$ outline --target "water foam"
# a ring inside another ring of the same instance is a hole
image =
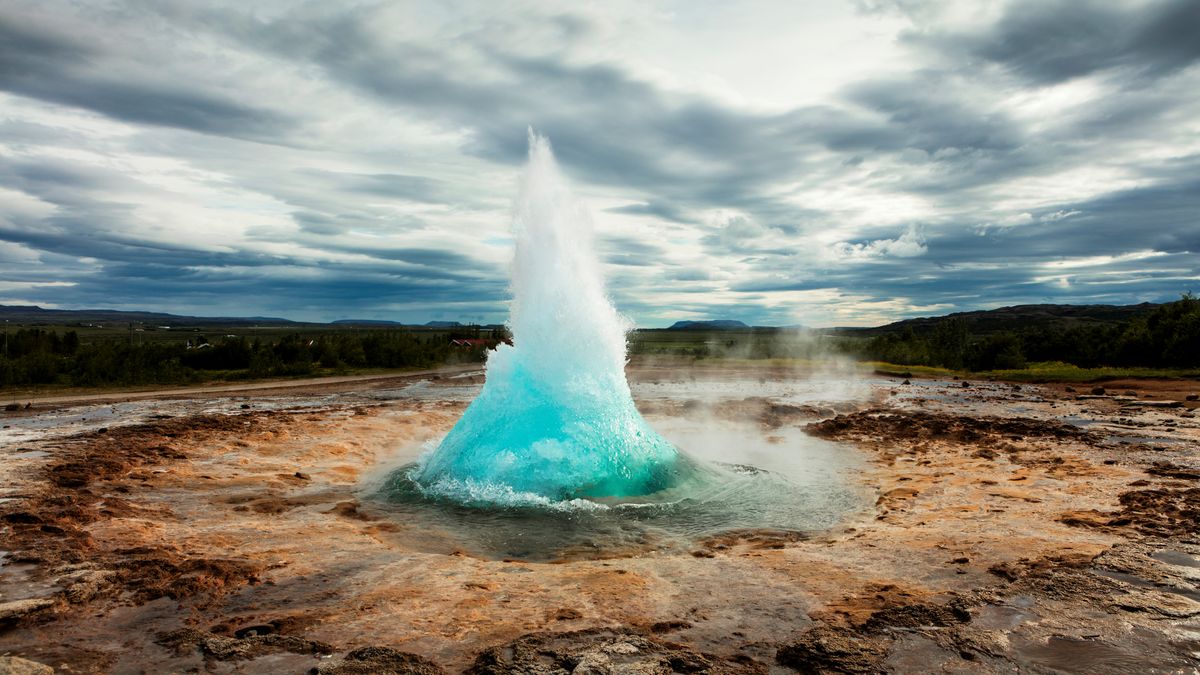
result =
[[[683,465],[675,448],[653,430],[636,411],[625,374],[627,324],[606,297],[602,272],[593,248],[591,219],[572,195],[547,140],[530,132],[529,161],[522,183],[513,224],[515,242],[510,319],[514,345],[501,345],[489,356],[485,386],[452,430],[411,476],[427,490],[470,500],[528,502],[528,495],[559,501],[590,497],[625,497],[653,493],[674,484]]]

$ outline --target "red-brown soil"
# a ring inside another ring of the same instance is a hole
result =
[[[0,446],[4,487],[0,509],[0,652],[50,664],[62,672],[469,673],[1068,672],[1196,672],[1200,664],[1200,425],[1189,408],[1142,407],[1111,397],[1078,399],[1063,387],[977,383],[878,380],[858,404],[787,402],[756,394],[701,407],[673,399],[642,402],[649,416],[691,418],[698,424],[746,421],[766,435],[797,426],[865,456],[863,469],[851,478],[873,493],[874,508],[826,532],[751,530],[699,538],[690,552],[533,562],[483,559],[458,552],[448,536],[391,519],[361,494],[362,482],[414,455],[422,442],[448,430],[465,405],[464,397],[327,398],[331,391],[287,391],[288,400],[189,401],[145,403],[171,416],[130,423],[116,412],[105,430],[47,426],[41,435]],[[1200,386],[1130,381],[1104,386],[1160,401]],[[779,382],[798,373],[741,365],[729,372],[704,371],[699,377]],[[688,372],[648,369],[638,377],[688,379]]]

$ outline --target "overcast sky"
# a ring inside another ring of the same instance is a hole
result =
[[[547,135],[594,218],[612,298],[640,326],[661,326],[679,319],[730,318],[758,324],[867,325],[913,316],[1024,303],[1128,303],[1170,300],[1200,284],[1200,1],[921,2],[916,0],[599,2],[204,2],[8,0],[0,5],[0,304],[157,310],[199,315],[272,315],[304,320],[343,319],[502,321],[506,314],[510,215],[529,125]]]

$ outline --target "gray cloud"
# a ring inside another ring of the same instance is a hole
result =
[[[53,30],[27,19],[27,15],[12,9],[0,12],[0,89],[45,101],[86,108],[124,121],[174,127],[201,132],[260,138],[276,137],[286,132],[292,123],[287,116],[274,111],[249,107],[228,97],[199,90],[196,82],[166,78],[153,82],[121,72],[128,64],[100,49],[87,33]]]
[[[684,224],[695,224],[696,221],[671,204],[662,202],[645,202],[641,203],[635,203],[608,209],[609,212],[625,214],[653,216],[664,220]]]
[[[964,35],[933,32],[930,36],[909,34],[909,39],[918,42],[926,41],[961,54],[1001,65],[1022,77],[1040,84],[1055,83],[1104,71],[1122,71],[1129,77],[1163,77],[1188,67],[1200,59],[1200,42],[1195,39],[1200,26],[1200,6],[1192,0],[1158,0],[1147,5],[1121,5],[1109,2],[1060,0],[1027,0],[1010,4],[1000,21],[978,33]]]
[[[618,220],[640,223],[597,238],[622,309],[662,324],[672,312],[794,323],[799,310],[823,311],[819,303],[861,303],[865,311],[914,312],[925,305],[963,309],[1012,302],[1161,300],[1197,284],[1200,231],[1194,119],[1200,114],[1196,2],[1159,0],[1146,4],[1010,2],[995,21],[963,29],[941,19],[942,3],[859,2],[862,12],[904,16],[912,27],[898,35],[905,53],[816,100],[751,106],[697,87],[672,86],[628,60],[586,47],[607,41],[604,14],[513,12],[491,18],[479,8],[447,6],[451,22],[410,27],[393,4],[273,6],[252,13],[238,6],[133,3],[86,10],[56,1],[0,10],[0,109],[0,142],[14,151],[0,156],[0,253],[13,256],[0,281],[59,279],[75,286],[31,287],[20,297],[43,302],[177,308],[245,305],[247,314],[301,312],[305,319],[364,313],[458,311],[501,319],[508,285],[499,258],[511,175],[524,158],[527,126],[548,134],[565,169],[584,191],[601,194]],[[1100,94],[1081,88],[1078,102],[1053,92],[1092,77]],[[183,237],[205,221],[230,239]],[[96,131],[100,119],[119,121],[121,129]]]

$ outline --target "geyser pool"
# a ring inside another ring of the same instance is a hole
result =
[[[487,358],[485,387],[436,450],[407,475],[428,494],[470,504],[500,504],[643,495],[660,491],[680,481],[689,464],[641,418],[633,403],[625,373],[627,325],[607,299],[600,267],[593,250],[590,218],[572,196],[545,138],[529,133],[529,163],[523,179],[513,224],[515,242],[510,317],[513,345],[502,344]]]
[[[376,493],[407,527],[404,540],[432,551],[466,550],[485,556],[542,559],[631,555],[650,551],[689,550],[696,538],[736,529],[820,530],[831,526],[864,502],[861,494],[838,475],[857,458],[840,446],[810,438],[794,428],[765,435],[754,423],[713,426],[710,420],[658,419],[669,438],[692,451],[689,457],[651,427],[635,407],[625,372],[627,325],[608,301],[592,244],[590,219],[572,197],[545,140],[530,133],[529,159],[514,217],[515,250],[510,321],[514,344],[501,344],[487,361],[485,383],[451,431],[420,459],[391,473]],[[763,382],[759,378],[742,396],[762,396]],[[819,386],[824,397],[843,387]]]
[[[783,530],[806,533],[824,530],[869,511],[873,495],[847,479],[861,466],[861,456],[850,447],[810,437],[795,427],[764,431],[756,419],[739,422],[714,421],[702,412],[696,416],[651,418],[664,437],[689,453],[704,470],[684,474],[676,485],[653,494],[634,497],[559,501],[528,497],[523,501],[466,504],[449,497],[434,497],[411,479],[407,470],[393,471],[377,494],[376,506],[405,528],[397,535],[406,546],[433,553],[465,552],[482,558],[539,561],[630,557],[656,553],[685,554],[696,549],[696,540],[737,530]],[[689,387],[694,392],[706,389],[706,382]]]

